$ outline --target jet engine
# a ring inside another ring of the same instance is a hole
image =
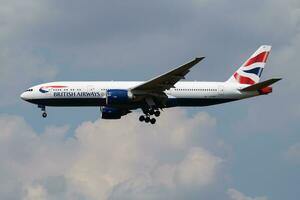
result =
[[[102,117],[102,119],[120,119],[122,115],[124,115],[128,113],[124,112],[125,111],[118,108],[110,107],[101,107]]]
[[[109,89],[108,91],[107,89],[106,101],[106,105],[111,106],[115,106],[119,105],[128,104],[133,98],[133,96],[131,92],[127,90],[121,89]]]

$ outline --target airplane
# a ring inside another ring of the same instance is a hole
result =
[[[21,98],[26,101],[37,105],[42,111],[42,117],[47,118],[46,106],[92,106],[99,107],[102,114],[102,119],[119,119],[137,109],[141,109],[144,113],[139,117],[139,121],[154,124],[156,123],[156,117],[160,116],[162,110],[166,108],[177,107],[196,107],[207,106],[240,100],[261,95],[266,95],[272,92],[271,85],[282,79],[280,78],[273,78],[265,81],[259,82],[269,54],[271,50],[271,46],[267,45],[262,45],[233,74],[227,81],[223,82],[180,81],[190,72],[191,68],[204,59],[204,57],[199,57],[168,72],[144,82],[130,81],[78,81],[68,82],[70,81],[44,83],[31,87],[21,94]]]

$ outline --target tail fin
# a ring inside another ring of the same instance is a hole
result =
[[[271,50],[271,46],[267,45],[262,45],[264,46],[260,46],[256,52],[235,72],[227,81],[228,82],[233,82],[243,84],[247,84],[252,85],[258,83],[259,81],[265,65],[269,54]]]

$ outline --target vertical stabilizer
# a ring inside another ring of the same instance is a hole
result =
[[[258,83],[259,81],[265,65],[269,54],[271,50],[271,46],[268,45],[264,45],[259,47],[257,51],[253,54],[251,56],[231,77],[226,81],[229,82],[234,82],[242,84],[247,84],[252,85]]]

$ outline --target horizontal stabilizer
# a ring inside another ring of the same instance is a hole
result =
[[[256,91],[271,85],[277,82],[278,81],[282,79],[280,78],[275,78],[271,79],[261,82],[258,83],[247,87],[240,90],[243,91]]]

